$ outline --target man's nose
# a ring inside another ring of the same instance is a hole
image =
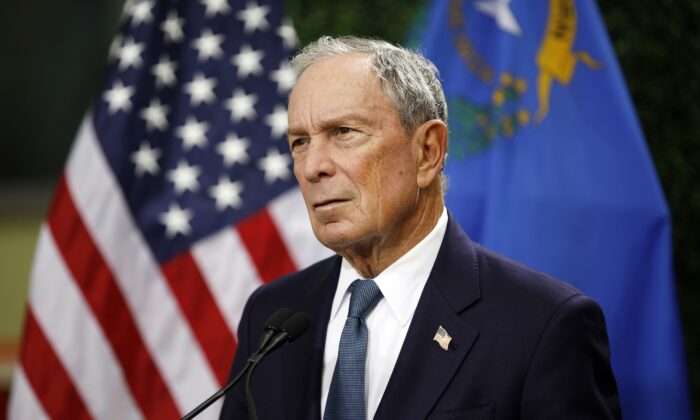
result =
[[[335,163],[328,143],[322,139],[316,139],[316,142],[312,139],[305,154],[302,165],[303,176],[310,182],[317,182],[326,177],[332,177],[335,173]]]

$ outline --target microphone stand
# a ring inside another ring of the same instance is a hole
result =
[[[251,359],[249,359],[244,367],[238,375],[224,387],[215,393],[206,400],[200,404],[194,409],[185,415],[181,420],[191,420],[214,402],[224,395],[228,390],[241,380],[244,374],[246,374],[250,368],[253,364]]]
[[[241,380],[244,375],[253,367],[257,365],[264,356],[272,350],[267,345],[276,338],[282,324],[290,318],[292,314],[290,310],[286,308],[280,308],[267,319],[266,326],[257,349],[247,361],[244,367],[235,378],[228,383],[221,389],[215,393],[184,416],[180,420],[191,420],[214,402],[224,395],[230,389]],[[275,346],[281,345],[278,338],[273,344]],[[246,382],[249,383],[249,374]],[[248,390],[248,384],[245,389]]]
[[[214,394],[190,412],[184,416],[181,420],[191,420],[224,394],[238,382],[246,373],[246,386],[245,388],[247,408],[249,413],[249,419],[253,420],[257,420],[257,416],[252,395],[250,391],[250,380],[252,373],[259,363],[266,355],[287,343],[295,340],[308,329],[310,323],[309,314],[298,312],[290,317],[289,310],[283,308],[283,310],[278,310],[273,316],[279,318],[287,318],[278,329],[274,324],[278,321],[267,323],[272,325],[268,325],[258,348],[246,362],[245,366],[238,375],[223,388]]]

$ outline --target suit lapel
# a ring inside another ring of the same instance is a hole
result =
[[[472,243],[450,215],[447,230],[437,258],[415,312],[391,377],[375,415],[375,419],[412,418],[425,418],[435,404],[461,364],[478,336],[478,332],[458,315],[479,298],[479,284],[476,254]],[[433,339],[437,330],[441,325],[453,339],[448,350],[443,350]]]
[[[310,275],[314,277],[304,286],[301,307],[289,309],[307,312],[311,318],[310,330],[296,342],[289,346],[283,356],[283,364],[286,414],[287,418],[319,420],[320,416],[320,401],[322,368],[326,331],[333,299],[339,275],[341,257],[331,259],[318,270]]]

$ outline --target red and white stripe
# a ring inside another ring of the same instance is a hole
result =
[[[190,251],[180,254],[161,265],[155,259],[135,223],[117,182],[103,154],[93,126],[92,117],[88,115],[81,126],[63,176],[59,182],[48,218],[41,230],[32,274],[24,339],[9,406],[9,419],[62,418],[151,419],[180,417],[224,384],[236,346],[235,333],[245,302],[252,291],[260,285],[288,272],[308,265],[330,254],[313,237],[304,205],[298,190],[290,191],[271,202],[267,208],[235,226],[220,231],[196,243]],[[221,403],[201,414],[201,418],[217,418]]]

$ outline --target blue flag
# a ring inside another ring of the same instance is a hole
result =
[[[532,2],[501,0],[439,0],[427,11],[418,30],[420,47],[440,70],[449,105],[450,145],[446,172],[450,179],[446,204],[472,238],[490,248],[575,285],[600,303],[605,313],[611,345],[613,368],[618,382],[624,415],[628,419],[689,419],[691,415],[681,331],[673,282],[669,211],[623,79],[596,5],[591,1],[555,0]]]

